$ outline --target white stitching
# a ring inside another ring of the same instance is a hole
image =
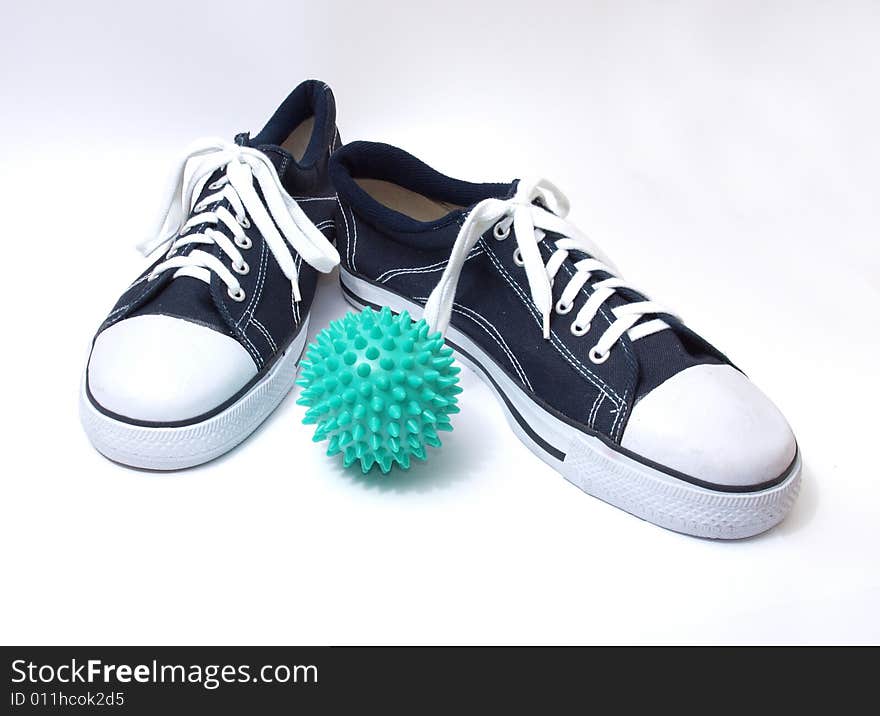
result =
[[[457,302],[453,303],[453,310],[463,316],[471,319],[476,325],[484,330],[491,339],[495,341],[510,360],[521,381],[534,393],[534,389],[517,358],[498,330],[491,322],[478,312],[471,308]],[[427,297],[414,297],[418,301],[426,301]],[[484,322],[482,325],[478,318]],[[472,315],[464,312],[467,311]]]
[[[258,367],[262,367],[263,360],[262,356],[246,334],[245,330],[241,330],[241,336],[247,345],[243,346],[248,350]]]
[[[387,270],[376,279],[377,282],[386,283],[399,275],[429,273],[444,269],[448,264],[448,259],[424,266],[410,268],[402,267]],[[481,247],[478,246],[473,248],[465,260],[469,260],[482,254],[483,252]]]
[[[486,326],[482,326],[489,336],[493,338],[508,356],[523,383],[534,393],[534,389],[524,371],[521,365],[495,326],[482,315],[470,308],[455,302],[452,309],[470,318],[479,326],[481,324],[472,316],[468,316],[462,311],[467,310],[474,314],[484,321],[495,333],[497,337],[493,337]]]
[[[351,254],[351,266],[352,270],[356,271],[355,254],[356,256],[357,240],[358,237],[357,232],[357,228],[356,219],[353,212],[350,207],[350,209],[352,220],[352,225],[354,236],[353,244]]]
[[[140,283],[146,280],[149,276],[149,274],[145,274],[133,282],[132,282],[125,291],[126,293]]]
[[[299,325],[300,321],[300,317],[299,302],[296,300],[294,291],[291,288],[291,302],[295,325]],[[299,275],[299,271],[302,261],[301,255],[297,255],[294,259],[295,267],[297,272],[297,276]]]
[[[591,410],[588,417],[588,425],[591,429],[594,427],[596,416],[601,405],[605,398],[605,393],[600,392],[597,398],[594,402]]]
[[[236,323],[236,326],[240,326],[242,322],[249,313],[252,316],[259,302],[267,273],[268,261],[265,240],[261,244],[261,252],[259,262],[259,272],[255,289],[251,299],[246,308]]]
[[[115,309],[108,314],[105,321],[109,319],[113,316],[127,309],[132,305],[133,301],[121,307]]]
[[[551,342],[569,363],[598,390],[608,393],[610,398],[615,405],[619,405],[620,397],[614,390],[582,364],[561,341],[555,331],[551,330]],[[491,248],[483,242],[487,255],[505,280],[515,291],[521,300],[530,311],[538,326],[541,327],[541,321],[536,308],[516,283],[512,279],[509,274],[500,263]]]
[[[615,404],[621,399],[619,394],[601,378],[583,365],[561,340],[556,332],[551,329],[551,337],[555,346],[571,358],[579,369],[582,374],[592,376],[588,379],[599,390],[607,392]],[[500,262],[492,250],[484,243],[487,254],[508,283],[512,286],[521,299],[530,310],[537,324],[541,326],[541,320],[536,308],[520,286],[513,280],[509,273]]]
[[[263,335],[266,339],[273,353],[278,351],[277,345],[268,331],[256,318],[251,318],[251,325],[255,326]]]
[[[123,312],[130,308],[145,295],[149,291],[149,287],[144,287],[137,295],[132,298],[129,302],[122,306],[114,309],[105,317],[104,322],[105,323],[110,320],[114,316]],[[125,290],[123,295],[131,290],[138,282],[137,281]],[[146,276],[143,277],[145,280]]]
[[[265,240],[263,246],[264,251],[261,254],[260,274],[258,277],[258,283],[250,308],[250,316],[249,321],[253,320],[255,312],[259,306],[262,297],[262,293],[268,277],[269,252],[265,250]]]
[[[615,441],[620,442],[620,435],[625,421],[619,419],[625,414],[625,412],[627,405],[626,400],[628,396],[628,388],[624,393],[623,403],[614,410],[615,417],[610,430],[609,433]]]
[[[350,257],[349,256],[350,246],[350,235],[347,217],[346,217],[344,208],[337,195],[336,201],[339,206],[345,226],[346,232],[346,258]],[[349,263],[350,266],[350,260]]]
[[[324,233],[329,231],[335,233],[335,220],[331,219],[326,221],[321,222],[315,225],[317,229],[329,239],[333,239],[332,234]]]

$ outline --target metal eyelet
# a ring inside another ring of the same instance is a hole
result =
[[[232,269],[237,273],[241,275],[247,275],[249,272],[249,266],[247,262],[242,261],[241,265],[238,265],[235,263],[232,264]]]
[[[246,229],[251,227],[251,223],[247,216],[240,217],[236,217],[238,222],[241,227]]]
[[[589,332],[590,324],[587,324],[587,326],[582,326],[574,322],[570,326],[570,332],[574,335],[579,337],[584,335]]]
[[[571,311],[573,307],[573,303],[564,304],[561,299],[556,303],[555,309],[558,314],[563,315],[567,314]]]
[[[245,292],[243,288],[239,287],[237,292],[232,292],[229,288],[227,290],[228,297],[237,302],[241,302],[245,300],[246,296]]]
[[[513,260],[516,265],[521,267],[524,266],[524,262],[522,258],[521,252],[518,246],[513,253]]]
[[[221,179],[220,179],[208,185],[208,188],[212,190],[216,190],[221,188],[226,183]]]
[[[242,235],[240,239],[237,236],[234,240],[235,245],[239,248],[246,250],[251,248],[253,244],[252,240],[246,235]]]
[[[610,354],[610,350],[603,353],[599,353],[594,346],[589,352],[589,357],[591,361],[595,364],[602,364],[609,358]]]
[[[493,235],[496,240],[502,241],[509,237],[511,228],[509,224],[506,229],[502,227],[502,221],[495,224],[493,231]]]

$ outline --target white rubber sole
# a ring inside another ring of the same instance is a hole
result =
[[[229,451],[248,437],[276,408],[293,387],[296,379],[298,363],[308,338],[308,318],[297,336],[262,379],[238,400],[219,413],[200,422],[177,427],[157,427],[141,426],[118,420],[103,413],[93,405],[86,392],[86,377],[84,372],[80,396],[80,419],[87,435],[96,449],[110,459],[131,467],[158,470],[174,470],[190,467],[207,462]]]
[[[782,521],[791,509],[799,492],[801,477],[801,461],[799,453],[784,480],[769,488],[750,492],[731,492],[703,487],[658,470],[616,450],[605,442],[561,420],[538,404],[497,366],[494,360],[462,332],[450,325],[446,335],[460,362],[475,372],[497,394],[512,430],[530,450],[583,491],[654,524],[678,532],[707,538],[734,539],[749,537],[765,531]],[[417,319],[424,313],[421,306],[399,295],[341,270],[340,275],[345,298],[358,309],[368,305],[388,306],[396,312],[407,311]]]

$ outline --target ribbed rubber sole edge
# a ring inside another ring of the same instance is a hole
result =
[[[740,539],[760,534],[781,522],[793,507],[801,486],[801,459],[799,453],[784,480],[770,488],[753,492],[722,492],[692,484],[655,469],[614,450],[600,440],[562,422],[536,404],[489,358],[477,365],[459,350],[455,356],[483,380],[496,395],[514,432],[531,451],[583,491],[651,523],[684,534],[715,539]],[[407,310],[414,318],[423,315],[422,307],[396,294],[341,270],[340,279],[347,291],[343,291],[348,302],[359,308],[366,304],[387,305],[395,311]],[[556,459],[538,446],[513,416],[509,403],[543,436],[553,435],[549,441],[563,448],[565,460]],[[465,335],[450,326],[448,333],[451,340],[474,356],[485,357],[483,351]]]

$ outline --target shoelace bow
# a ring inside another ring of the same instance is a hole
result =
[[[212,271],[226,284],[229,296],[236,301],[244,300],[244,290],[235,274],[244,275],[250,270],[241,252],[253,244],[245,232],[253,221],[292,286],[293,300],[301,300],[297,268],[290,246],[309,264],[317,270],[326,273],[332,270],[340,261],[337,251],[283,187],[274,166],[265,154],[252,148],[239,146],[221,139],[201,139],[192,144],[170,180],[165,209],[156,236],[137,246],[145,256],[167,244],[166,260],[155,266],[147,280],[153,280],[166,270],[177,269],[174,276],[186,275],[210,284]],[[178,249],[190,244],[217,245],[232,262],[232,272],[215,254],[195,248],[185,255],[175,255]],[[212,192],[193,206],[195,194],[205,178],[223,168],[223,175],[207,186]],[[199,161],[185,185],[185,169],[192,159]],[[214,226],[226,226],[232,235],[232,239]],[[194,227],[202,227],[200,231],[185,234]],[[232,211],[219,203],[226,199]],[[255,184],[260,188],[262,199],[255,189]]]
[[[426,303],[425,317],[432,329],[444,333],[449,325],[459,277],[468,254],[484,233],[492,228],[495,239],[502,241],[508,238],[513,226],[517,247],[514,253],[514,261],[524,268],[532,299],[542,318],[543,338],[550,339],[550,322],[552,311],[565,315],[572,310],[577,296],[594,274],[603,273],[611,276],[592,284],[593,291],[571,324],[571,333],[584,336],[590,329],[590,324],[605,302],[620,288],[635,289],[615,275],[617,270],[592,241],[566,220],[570,205],[564,194],[548,180],[519,181],[515,195],[509,199],[485,199],[470,211],[455,241],[448,264]],[[613,345],[627,332],[632,341],[668,328],[668,324],[659,318],[639,323],[647,314],[670,313],[666,308],[653,301],[645,300],[625,304],[611,309],[614,319],[588,354],[595,364],[606,361]],[[572,250],[592,256],[574,263],[575,270],[554,307],[552,295],[553,281]],[[564,237],[554,242],[555,250],[545,265],[539,246],[546,236],[547,231]]]

